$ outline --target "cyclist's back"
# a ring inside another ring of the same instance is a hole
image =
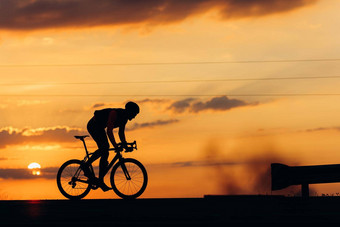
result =
[[[94,117],[98,127],[106,128],[108,123],[109,117],[111,112],[114,111],[116,112],[116,119],[114,123],[114,128],[116,128],[126,124],[128,120],[126,112],[126,110],[121,108],[105,108],[107,109],[97,110],[94,113]]]

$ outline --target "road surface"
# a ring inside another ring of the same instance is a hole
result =
[[[249,196],[206,196],[202,198],[160,199],[149,199],[125,200],[120,199],[104,200],[82,200],[78,201],[60,200],[36,200],[0,201],[0,219],[1,226],[78,226],[86,225],[117,226],[143,225],[162,226],[173,226],[178,224],[192,226],[196,225],[203,226],[220,226],[221,224],[254,223],[311,223],[315,224],[328,223],[340,223],[340,197],[313,197],[309,198],[274,196],[261,196],[251,195]]]

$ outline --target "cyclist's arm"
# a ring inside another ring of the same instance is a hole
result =
[[[126,142],[125,131],[125,125],[124,125],[120,127],[119,128],[119,132],[118,132],[121,142],[123,145],[124,146],[126,146]]]
[[[109,117],[107,127],[107,134],[111,143],[112,143],[113,147],[117,148],[117,144],[113,134],[114,124],[115,120],[116,122],[117,116],[117,112],[113,110],[112,112],[111,110]]]

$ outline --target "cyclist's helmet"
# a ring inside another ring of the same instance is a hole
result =
[[[127,104],[126,102],[125,109],[129,112],[137,115],[140,111],[139,106],[134,102],[128,102]]]

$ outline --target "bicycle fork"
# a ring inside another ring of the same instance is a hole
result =
[[[121,165],[121,167],[127,180],[131,180],[131,178],[128,171],[124,162],[122,160]]]

